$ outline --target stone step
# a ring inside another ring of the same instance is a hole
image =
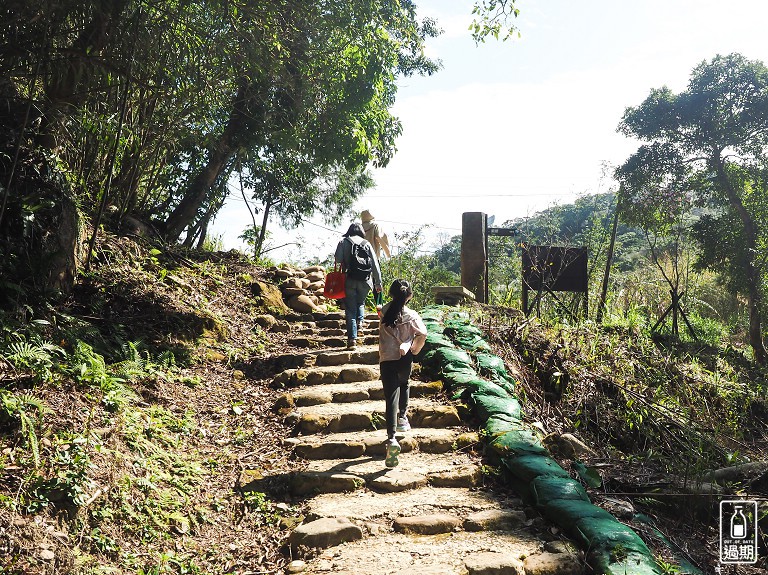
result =
[[[470,488],[480,485],[483,477],[480,465],[466,453],[454,452],[439,454],[411,451],[400,456],[400,466],[391,469],[384,466],[384,453],[380,455],[351,459],[336,459],[312,460],[306,468],[292,474],[290,482],[291,492],[297,496],[321,493],[353,491],[366,486],[375,491],[388,493],[420,488],[429,485],[436,487]]]
[[[372,365],[379,364],[378,345],[362,345],[356,347],[355,350],[321,349],[300,353],[294,353],[277,356],[275,360],[277,369],[281,370],[303,368],[318,366],[325,366],[349,364],[357,364]]]
[[[347,403],[370,400],[384,400],[383,386],[380,380],[344,384],[340,383],[318,385],[313,387],[285,393],[278,398],[275,405],[277,409],[297,406],[301,407],[329,403]],[[410,385],[410,396],[414,398],[433,395],[442,390],[442,381],[428,382],[412,381]]]
[[[319,385],[337,383],[350,383],[362,381],[370,381],[380,379],[378,364],[345,364],[343,365],[325,365],[303,368],[287,369],[273,378],[273,385],[279,387],[290,387]]]
[[[311,327],[323,329],[342,329],[346,328],[346,320],[343,319],[339,320],[329,319],[331,320],[319,320],[312,322],[306,322],[301,324],[301,328]],[[363,321],[363,329],[373,329],[378,330],[379,324],[380,322],[377,316],[372,317],[374,318],[368,317]]]
[[[384,442],[386,438],[386,430],[377,430],[295,437],[286,439],[285,445],[293,448],[293,454],[297,457],[313,460],[318,459],[350,459],[363,456],[383,458],[385,451]],[[458,450],[467,451],[479,446],[479,435],[475,432],[466,431],[462,428],[443,429],[439,428],[418,428],[405,433],[397,433],[396,436],[402,448],[402,453],[417,451],[424,453],[446,453]]]
[[[327,328],[305,327],[295,331],[300,335],[311,336],[313,335],[329,337],[337,337],[346,336],[347,332],[345,328]],[[377,328],[367,328],[367,327],[362,330],[358,330],[358,336],[377,336],[379,332]]]
[[[311,314],[314,321],[341,320],[345,320],[345,314],[342,310],[341,312],[318,312]],[[364,318],[365,320],[378,321],[378,315],[374,312],[370,312],[366,311]]]
[[[346,336],[340,337],[325,337],[320,334],[315,336],[299,337],[289,339],[287,344],[294,347],[319,349],[320,348],[335,348],[346,347],[347,341]],[[358,338],[358,344],[365,345],[373,345],[377,344],[379,339],[378,335],[367,335]]]
[[[549,545],[519,530],[512,532],[477,532],[456,531],[449,534],[421,535],[402,533],[388,533],[384,536],[366,536],[344,539],[344,545],[334,546],[313,559],[308,559],[301,572],[307,575],[317,575],[331,573],[338,575],[396,575],[416,573],[420,575],[514,575],[526,573],[542,575],[547,574],[578,575],[584,572],[580,554],[574,551],[553,553],[545,551]],[[376,529],[376,525],[363,527]]]
[[[286,417],[285,422],[289,425],[294,425],[298,433],[305,435],[323,432],[336,432],[381,429],[385,428],[385,407],[383,401],[368,401],[353,403],[329,403],[305,407],[298,407]],[[443,405],[425,398],[415,398],[410,403],[408,418],[412,427],[435,427],[442,428],[461,425],[461,421],[456,407],[452,405]]]

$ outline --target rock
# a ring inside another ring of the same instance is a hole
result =
[[[300,548],[326,548],[335,546],[343,543],[362,539],[363,535],[362,529],[345,518],[323,518],[301,525],[291,533],[290,538],[291,549],[296,556],[301,555]]]
[[[321,272],[325,275],[325,268],[321,266],[315,265],[317,266],[310,266],[302,269],[308,275],[314,272]]]
[[[323,282],[324,284],[325,277],[325,273],[319,270],[307,273],[306,278],[310,283]]]
[[[336,433],[350,431],[355,431],[369,429],[373,428],[372,414],[368,413],[345,413],[330,420],[325,430],[330,433]]]
[[[564,457],[569,458],[579,457],[583,454],[595,455],[595,452],[588,446],[576,437],[570,433],[560,434],[552,434],[544,438],[543,443],[549,448]]]
[[[564,541],[551,541],[544,544],[544,551],[551,553],[576,553],[576,549],[571,543]]]
[[[470,514],[464,521],[464,529],[468,531],[494,531],[515,529],[525,525],[527,518],[526,514],[521,510],[488,509]]]
[[[309,284],[308,285],[305,289],[308,291],[313,291],[311,292],[319,291],[322,293],[324,289],[325,284],[324,281],[316,281]]]
[[[283,409],[292,409],[295,405],[295,401],[293,395],[290,393],[284,393],[275,401],[274,408],[277,411]]]
[[[271,331],[277,333],[287,333],[291,331],[291,326],[289,325],[291,324],[279,322],[281,323],[278,323],[273,326]]]
[[[253,294],[261,299],[261,302],[263,306],[271,310],[275,310],[279,313],[284,313],[288,311],[288,309],[283,300],[282,295],[278,287],[272,284],[257,281],[250,286]]]
[[[465,559],[465,566],[470,575],[525,575],[522,566],[518,560],[505,554],[496,552],[481,552],[472,554]]]
[[[431,427],[442,428],[460,425],[461,421],[455,406],[434,406],[426,409],[412,409],[410,418],[412,427]]]
[[[330,403],[333,401],[333,395],[329,392],[325,392],[309,390],[294,395],[295,404],[298,406],[309,406]]]
[[[327,429],[331,420],[327,417],[312,413],[303,413],[300,417],[298,424],[300,433],[307,435],[321,432]]]
[[[294,277],[290,277],[280,284],[281,291],[286,294],[286,290],[293,289],[299,289],[303,290],[304,286],[301,278]]]
[[[268,314],[265,314],[254,317],[254,323],[260,326],[266,331],[270,330],[277,322],[277,319],[272,315]]]
[[[431,535],[451,532],[461,525],[461,521],[458,517],[447,514],[430,514],[425,515],[406,517],[399,517],[393,522],[393,527],[396,532],[410,534]]]
[[[274,274],[276,278],[289,278],[293,277],[293,271],[288,269],[278,269],[274,271]]]
[[[354,367],[352,368],[342,368],[339,374],[339,381],[345,383],[350,383],[366,381],[371,381],[379,379],[380,376],[378,367]]]
[[[479,434],[476,432],[467,432],[463,433],[456,438],[456,445],[457,449],[464,449],[479,445],[480,441]]]
[[[371,489],[391,493],[400,492],[425,486],[427,483],[427,476],[413,472],[401,470],[393,470],[373,479],[370,483]]]
[[[297,472],[292,476],[290,481],[291,491],[294,495],[306,495],[318,493],[341,493],[354,491],[364,486],[366,482],[361,478],[352,474],[325,472]]]
[[[365,444],[362,442],[346,441],[331,441],[320,443],[308,443],[296,445],[293,452],[298,456],[307,459],[317,460],[320,459],[352,459],[360,457],[365,453]]]
[[[304,572],[307,568],[307,564],[303,561],[299,560],[295,560],[288,564],[287,569],[287,573],[291,574]]]
[[[307,295],[298,295],[292,297],[285,302],[287,306],[296,311],[304,313],[308,313],[317,310],[317,307]]]
[[[300,287],[286,287],[282,289],[283,296],[286,298],[289,298],[302,295],[307,295],[304,289]]]
[[[523,563],[526,575],[581,575],[584,571],[584,566],[577,555],[569,553],[543,553],[527,557]]]
[[[432,474],[429,475],[429,483],[435,487],[452,487],[456,488],[465,487],[474,487],[481,484],[482,480],[482,471],[480,467],[476,465],[470,464],[445,471]]]
[[[338,391],[333,393],[333,401],[337,403],[348,403],[364,401],[372,398],[369,391],[365,389],[357,390]],[[383,396],[383,389],[382,394]]]

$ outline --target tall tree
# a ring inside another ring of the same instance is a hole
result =
[[[751,183],[760,179],[768,166],[768,70],[762,62],[748,60],[740,54],[730,54],[702,62],[693,70],[687,89],[675,95],[668,87],[653,90],[642,104],[627,109],[619,126],[621,132],[647,142],[618,171],[629,193],[650,189],[689,190],[695,194],[694,199],[713,208],[717,214],[730,216],[733,223],[738,225],[742,244],[732,248],[741,255],[739,268],[717,269],[722,274],[735,273],[740,275],[734,285],[742,285],[749,301],[749,338],[756,362],[765,365],[768,359],[762,336],[762,271],[757,249],[765,222],[758,219],[750,198],[755,188]]]
[[[175,239],[192,223],[212,184],[236,154],[241,151],[253,156],[266,155],[276,148],[282,156],[292,151],[309,159],[317,166],[339,166],[354,171],[369,164],[385,165],[394,151],[394,139],[400,132],[400,124],[390,113],[396,89],[395,80],[398,74],[433,73],[438,65],[423,56],[423,39],[437,33],[431,21],[417,22],[414,2],[393,0],[347,0],[340,2],[274,2],[265,7],[240,6],[232,20],[233,33],[241,42],[241,49],[232,53],[231,69],[235,78],[232,102],[225,122],[211,139],[208,161],[191,179],[180,200],[165,222],[166,237]]]

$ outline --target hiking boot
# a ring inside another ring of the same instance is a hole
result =
[[[398,432],[407,432],[411,430],[411,427],[408,420],[407,415],[402,417],[398,417],[397,421],[396,430]]]
[[[354,350],[356,347],[356,341],[354,340],[348,340],[347,344],[346,349],[350,350]]]
[[[386,451],[385,466],[391,468],[395,467],[399,464],[398,458],[401,448],[399,444],[396,439],[392,438],[387,440],[386,445]]]

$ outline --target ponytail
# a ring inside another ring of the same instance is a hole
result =
[[[391,285],[389,291],[389,296],[393,299],[381,320],[383,324],[390,327],[394,327],[401,315],[404,307],[408,300],[412,297],[413,293],[409,281],[402,279],[396,279]]]

